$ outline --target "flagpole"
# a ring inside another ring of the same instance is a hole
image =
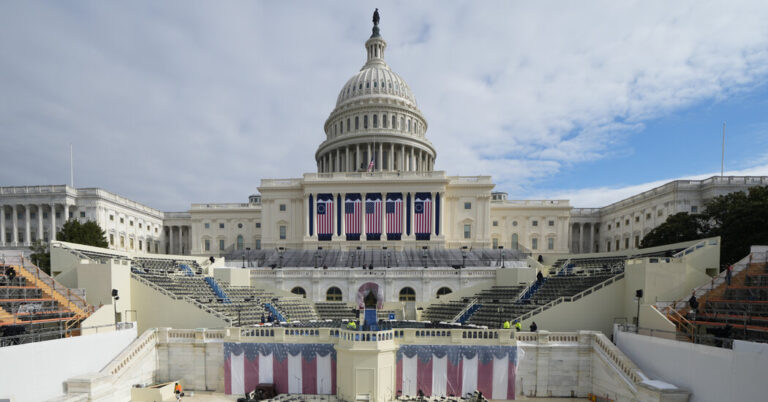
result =
[[[725,138],[725,134],[726,122],[723,122],[722,134],[722,138],[721,159],[721,177],[723,177],[724,173],[724,158]]]

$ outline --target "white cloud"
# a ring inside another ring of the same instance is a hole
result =
[[[163,209],[186,209],[190,202],[240,201],[255,190],[261,178],[288,177],[315,170],[314,151],[323,138],[322,127],[342,85],[364,62],[363,43],[370,33],[371,3],[217,3],[183,1],[156,3],[3,3],[0,7],[0,128],[3,137],[5,165],[16,167],[0,171],[1,184],[64,183],[67,179],[67,143],[75,143],[77,186],[99,186]],[[430,125],[427,135],[438,149],[437,167],[453,175],[492,174],[499,188],[511,191],[526,188],[573,165],[631,151],[627,136],[641,129],[646,120],[707,99],[723,98],[765,81],[768,65],[768,7],[758,2],[603,2],[468,3],[394,2],[382,7],[382,34],[388,41],[387,58],[391,66],[409,82]]]

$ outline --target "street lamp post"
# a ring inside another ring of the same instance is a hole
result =
[[[114,311],[115,328],[117,328],[118,320],[117,310],[116,305],[116,301],[119,300],[118,290],[116,289],[112,289],[111,296],[112,294]]]
[[[246,247],[247,261],[247,267],[249,267],[251,266],[250,259],[250,247]]]
[[[500,250],[501,268],[505,268],[505,262],[504,260],[505,256],[503,246],[498,246],[499,251]]]
[[[278,268],[282,268],[283,266],[283,255],[285,251],[285,248],[283,247],[279,247],[278,250],[279,257],[279,261]]]
[[[467,246],[463,246],[461,247],[462,261],[462,268],[466,268],[466,266],[465,264],[468,252],[468,248]]]

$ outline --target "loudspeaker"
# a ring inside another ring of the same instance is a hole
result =
[[[643,289],[640,289],[636,290],[636,298],[642,298],[643,296]]]

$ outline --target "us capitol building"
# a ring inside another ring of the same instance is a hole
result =
[[[524,250],[537,255],[635,250],[643,236],[677,212],[700,212],[706,200],[722,194],[768,184],[768,177],[714,177],[704,180],[684,180],[672,182],[602,208],[573,208],[567,200],[509,200],[506,193],[495,192],[491,176],[454,176],[433,169],[438,152],[427,137],[428,125],[407,83],[385,61],[386,42],[375,24],[371,36],[365,43],[366,55],[365,65],[340,88],[335,107],[324,124],[325,139],[316,150],[317,173],[306,173],[300,178],[262,180],[257,193],[243,203],[221,204],[193,204],[187,212],[163,212],[101,189],[88,188],[78,189],[64,185],[0,187],[0,248],[23,248],[38,239],[47,241],[66,219],[95,220],[106,232],[110,248],[118,251],[216,256],[240,250],[283,249],[325,250],[379,249],[386,247],[390,250],[484,248]]]

